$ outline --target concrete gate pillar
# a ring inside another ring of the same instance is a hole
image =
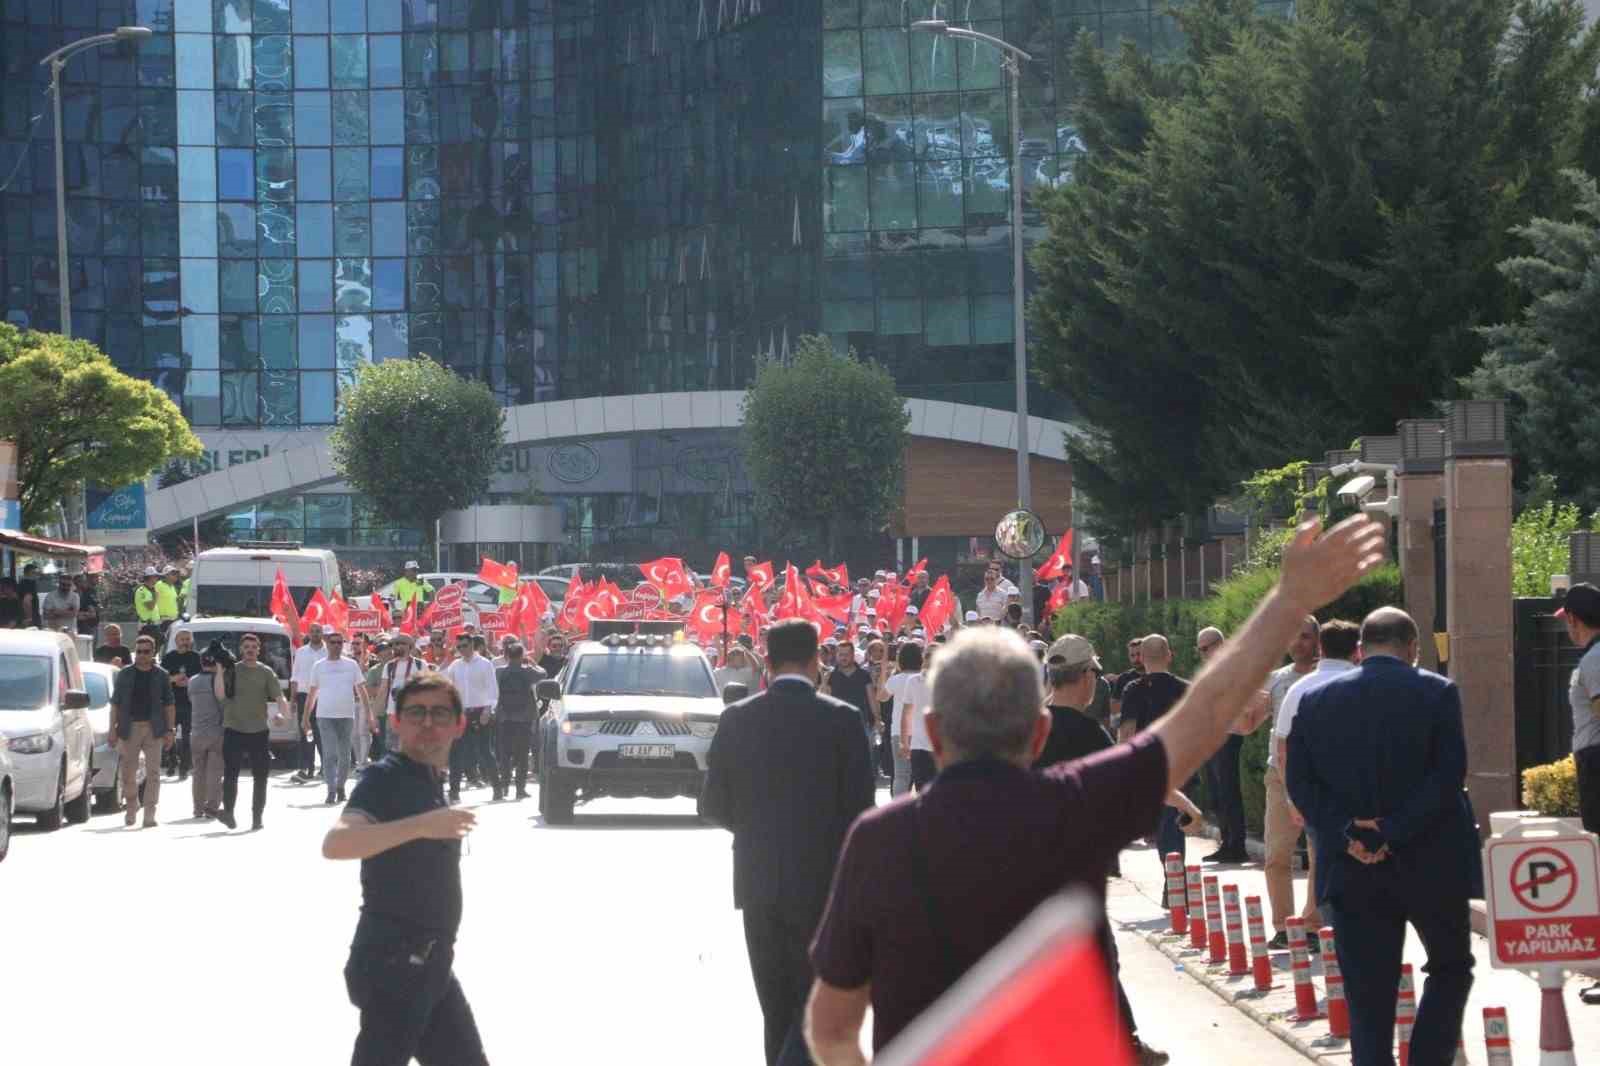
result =
[[[1435,503],[1444,496],[1445,421],[1441,420],[1403,420],[1396,425],[1403,451],[1396,471],[1399,500],[1399,564],[1402,569],[1404,606],[1416,622],[1421,636],[1419,650],[1420,664],[1430,670],[1438,670],[1438,657],[1434,633],[1443,631],[1435,614],[1437,583],[1434,536]]]
[[[1511,464],[1503,401],[1457,401],[1446,419],[1444,485],[1447,519],[1446,548],[1449,669],[1461,692],[1468,754],[1467,786],[1480,822],[1487,826],[1488,812],[1518,807],[1514,702],[1512,582],[1510,542],[1512,518]]]

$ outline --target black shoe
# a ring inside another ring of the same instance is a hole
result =
[[[529,793],[525,790],[519,789],[515,795],[515,799],[520,801],[529,798]]]
[[[492,791],[492,801],[497,802],[504,800],[504,792],[497,788]]]
[[[259,817],[254,817],[251,831],[259,831],[263,829],[263,820]]]
[[[450,804],[455,804],[460,802],[461,797],[460,790],[449,790],[448,797]]]
[[[335,791],[329,791],[325,800],[325,805],[331,806],[336,804],[337,800]]]
[[[1278,931],[1273,938],[1268,941],[1266,946],[1269,951],[1286,951],[1290,948],[1287,932],[1283,931]]]
[[[336,795],[337,801],[341,803],[347,802],[346,790],[342,787],[337,790]]]
[[[1250,861],[1248,853],[1242,850],[1220,850],[1203,858],[1202,862],[1225,864],[1244,864]]]
[[[236,828],[237,824],[233,815],[230,811],[224,810],[217,814],[217,820],[226,827],[231,830]]]
[[[1319,956],[1321,952],[1320,942],[1317,934],[1308,931],[1306,935],[1306,941],[1308,953],[1312,956]]]
[[[1171,1057],[1168,1053],[1150,1047],[1136,1036],[1133,1039],[1133,1048],[1135,1052],[1134,1060],[1137,1066],[1165,1066]]]

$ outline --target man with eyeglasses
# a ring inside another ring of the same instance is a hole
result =
[[[331,860],[361,860],[362,907],[344,976],[349,997],[360,1012],[360,1025],[351,1061],[354,1066],[392,1066],[413,1061],[469,1066],[486,1066],[487,1061],[472,1011],[452,970],[455,940],[462,915],[461,842],[473,829],[477,818],[471,811],[447,805],[443,790],[452,744],[463,722],[463,703],[454,685],[440,674],[424,672],[397,689],[390,730],[398,748],[370,767],[357,783],[338,822],[323,840],[322,855]]]
[[[139,757],[144,756],[146,776],[143,798],[144,813],[143,829],[157,826],[156,812],[160,791],[162,752],[173,745],[176,725],[176,704],[169,676],[155,665],[156,643],[152,637],[140,635],[135,642],[133,664],[122,668],[116,676],[111,701],[111,728],[118,739],[121,782],[126,804],[123,824],[130,827],[134,824],[141,800],[137,782]]]
[[[284,696],[275,670],[260,661],[261,642],[257,634],[247,632],[240,639],[240,661],[228,669],[217,671],[213,676],[213,690],[223,705],[223,807],[216,819],[231,830],[237,827],[234,810],[238,789],[238,778],[245,757],[250,760],[253,780],[252,805],[252,831],[262,830],[270,759],[269,727],[271,717],[282,717]]]

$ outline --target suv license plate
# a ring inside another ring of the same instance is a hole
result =
[[[621,758],[636,759],[670,759],[674,757],[675,751],[675,746],[662,744],[648,745],[631,744],[619,746],[618,753]]]

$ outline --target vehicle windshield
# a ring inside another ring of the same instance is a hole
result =
[[[702,658],[697,655],[674,655],[644,652],[622,652],[609,654],[592,653],[581,656],[574,668],[569,666],[570,678],[565,692],[575,695],[618,694],[699,697],[715,697],[717,693],[713,680]]]
[[[0,655],[0,710],[34,710],[45,705],[49,700],[51,661],[42,655]]]
[[[221,616],[270,617],[272,588],[270,583],[264,586],[199,584],[195,588],[196,616]],[[316,586],[290,586],[290,593],[298,611],[304,611],[316,589]]]
[[[249,629],[261,640],[260,659],[273,668],[281,679],[287,679],[290,673],[292,650],[287,636],[275,633],[264,633]],[[193,629],[195,651],[202,652],[214,640],[220,640],[226,649],[236,658],[240,657],[239,643],[246,630]]]
[[[85,670],[84,675],[85,688],[89,698],[91,708],[97,708],[109,704],[111,697],[109,680],[101,674]]]

